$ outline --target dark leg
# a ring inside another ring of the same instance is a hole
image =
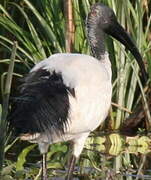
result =
[[[47,166],[46,161],[47,153],[44,153],[42,156],[42,178],[41,179],[43,180],[47,180]]]
[[[72,177],[75,165],[76,159],[77,158],[73,155],[71,155],[71,157],[69,161],[69,165],[67,175],[65,180],[72,180]]]

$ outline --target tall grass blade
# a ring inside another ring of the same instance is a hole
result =
[[[45,20],[41,15],[35,8],[28,0],[24,0],[25,4],[26,3],[33,13],[37,18],[39,20],[39,24],[40,22],[42,26],[44,31],[47,33],[48,37],[58,52],[62,52],[62,49],[59,44],[54,33],[48,24]]]
[[[14,42],[13,48],[12,51],[11,60],[9,65],[8,74],[7,73],[5,88],[3,93],[3,97],[2,112],[0,123],[0,173],[2,169],[3,168],[4,158],[5,143],[7,132],[7,118],[9,102],[9,98],[11,87],[12,78],[13,74],[14,64],[16,53],[17,46],[17,42]]]

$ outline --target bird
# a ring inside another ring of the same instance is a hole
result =
[[[49,145],[60,142],[69,141],[72,143],[72,154],[69,161],[69,165],[66,180],[71,180],[73,175],[75,164],[81,153],[84,147],[85,140],[89,136],[90,132],[94,131],[106,118],[111,105],[112,89],[112,75],[111,64],[108,53],[105,47],[105,35],[109,35],[121,42],[134,56],[139,66],[143,78],[147,81],[147,73],[144,66],[142,58],[135,44],[126,31],[118,22],[114,11],[109,7],[101,3],[95,3],[91,8],[86,20],[86,26],[87,38],[91,49],[92,55],[89,55],[77,53],[56,53],[36,64],[22,80],[22,84],[19,88],[19,95],[13,99],[9,116],[10,125],[14,130],[17,136],[19,136],[21,140],[25,140],[34,143],[38,144],[40,152],[42,155],[42,180],[47,180],[47,168],[46,157]]]

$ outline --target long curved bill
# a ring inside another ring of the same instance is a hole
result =
[[[132,53],[136,60],[140,68],[141,74],[142,72],[142,77],[145,82],[146,83],[148,79],[148,75],[145,69],[144,62],[143,64],[142,56],[140,54],[138,49],[128,34],[125,30],[118,22],[114,22],[114,26],[113,24],[112,27],[107,29],[106,31],[105,29],[105,32],[113,37],[119,41],[124,45],[125,45],[126,48]]]

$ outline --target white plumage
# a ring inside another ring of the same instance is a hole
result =
[[[43,155],[43,172],[42,179],[47,180],[46,171],[46,154],[48,150],[48,146],[53,143],[64,141],[73,141],[73,150],[67,177],[67,180],[71,180],[72,172],[74,167],[75,161],[79,156],[83,148],[85,140],[88,136],[90,132],[97,128],[106,118],[110,107],[112,91],[111,76],[111,64],[109,60],[108,54],[105,50],[104,33],[111,35],[124,44],[132,53],[136,59],[141,68],[142,74],[146,79],[146,73],[140,53],[126,32],[118,23],[114,13],[111,9],[104,5],[97,2],[91,9],[87,19],[87,34],[91,49],[94,57],[81,54],[70,54],[66,53],[62,54],[55,54],[35,65],[28,75],[25,79],[20,92],[20,97],[16,99],[10,117],[10,123],[16,130],[22,140],[27,140],[39,144],[40,151]]]
[[[36,141],[40,146],[40,152],[47,152],[47,145],[58,142],[71,140],[76,143],[80,142],[81,147],[79,151],[79,146],[75,146],[73,154],[77,157],[79,156],[83,147],[85,140],[91,131],[97,128],[100,123],[104,121],[108,113],[111,102],[112,87],[111,82],[111,67],[107,52],[101,61],[99,61],[91,56],[78,54],[55,54],[37,64],[30,72],[36,71],[41,68],[50,72],[51,73],[54,71],[62,75],[64,84],[69,87],[73,88],[75,92],[75,98],[69,94],[69,101],[70,105],[68,121],[67,127],[64,134],[58,137],[56,134],[42,133],[36,134],[36,139],[34,135],[28,136],[22,136],[21,139],[25,140]],[[44,143],[44,146],[41,144]]]

